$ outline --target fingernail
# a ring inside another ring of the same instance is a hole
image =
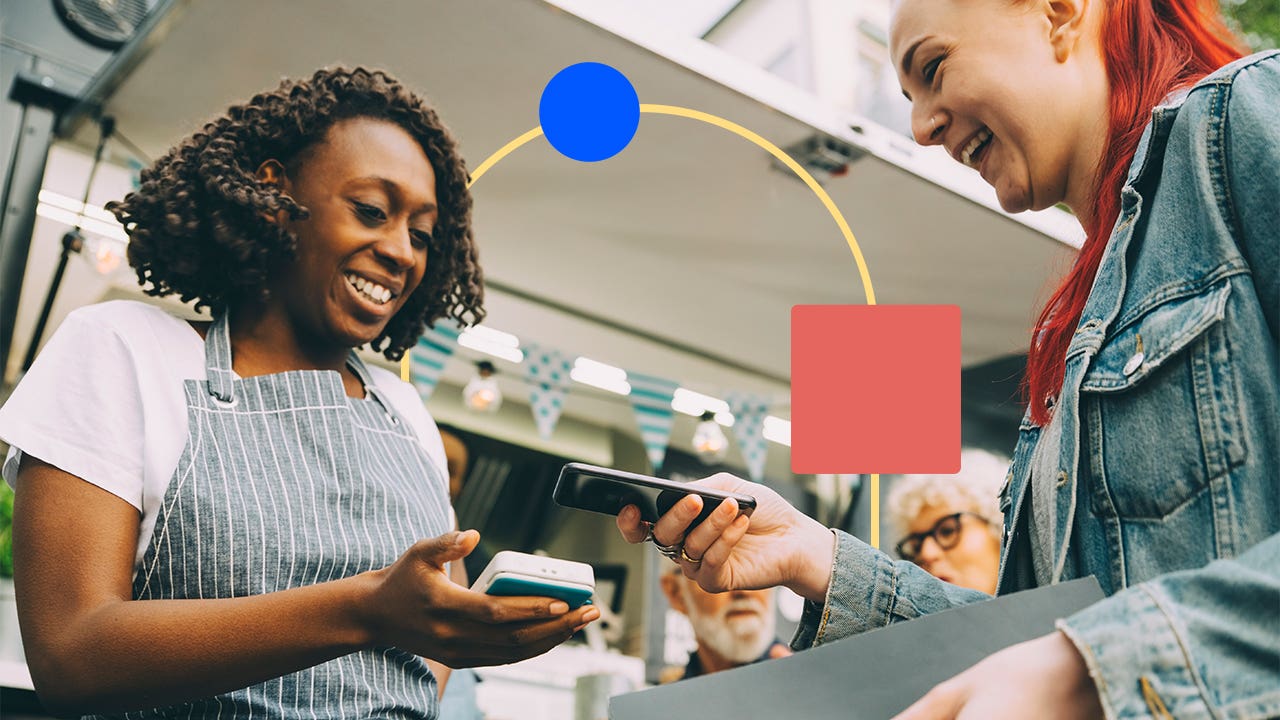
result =
[[[620,515],[622,519],[629,522],[633,520],[637,511],[634,506],[627,506],[622,510]]]
[[[559,615],[568,612],[569,608],[566,602],[556,601],[549,606],[550,613],[554,615]]]
[[[589,608],[584,614],[582,619],[586,622],[591,622],[599,618],[600,614],[599,610],[594,608]]]
[[[466,536],[466,532],[459,532],[454,532],[453,545],[459,545],[463,544]]]

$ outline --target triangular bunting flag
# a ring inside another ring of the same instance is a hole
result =
[[[417,390],[423,402],[427,402],[433,393],[448,359],[456,349],[461,329],[453,321],[441,319],[437,321],[434,327],[428,329],[419,339],[415,347],[410,350],[410,380]]]
[[[535,344],[526,344],[523,348],[525,354],[524,361],[526,375],[530,388],[530,405],[540,436],[549,440],[561,414],[570,382],[571,360],[558,350],[539,346]]]
[[[631,387],[631,392],[629,396],[647,453],[655,473],[661,469],[667,450],[674,418],[673,415],[672,400],[679,383],[670,380],[628,371],[627,380]]]
[[[761,396],[745,393],[730,393],[725,399],[734,418],[733,430],[750,476],[754,482],[763,482],[767,448],[767,442],[763,435],[763,424],[769,409],[769,400]]]

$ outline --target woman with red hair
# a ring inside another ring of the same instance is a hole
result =
[[[1280,51],[1242,56],[1208,0],[897,0],[892,21],[891,50],[920,144],[943,146],[956,160],[978,171],[1010,213],[1067,204],[1083,224],[1087,236],[1076,262],[1042,312],[1032,334],[1025,386],[1028,407],[1001,500],[1005,531],[997,595],[1093,574],[1108,598],[1058,623],[1056,632],[997,653],[921,698],[900,718],[1280,718],[1280,361],[1280,117]],[[630,509],[619,515],[619,529],[634,543],[650,536],[708,591],[786,585],[811,601],[793,645],[799,649],[988,597],[947,583],[809,519],[762,486],[721,475],[702,483],[755,496],[759,506],[748,520],[729,502],[691,530],[701,502],[687,497],[650,529]]]

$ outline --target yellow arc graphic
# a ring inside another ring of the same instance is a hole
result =
[[[837,225],[853,254],[859,271],[868,306],[876,304],[873,286],[862,252],[844,217],[825,189],[805,169],[778,146],[756,133],[738,124],[713,114],[678,106],[655,104],[640,104],[640,113],[676,116],[700,121],[729,131],[765,150],[796,174],[823,204]],[[489,156],[473,172],[468,187],[473,186],[480,178],[505,157],[527,143],[543,135],[540,125],[520,135]],[[880,531],[879,512],[879,473],[870,476],[870,546],[878,548]],[[407,382],[410,378],[410,360],[407,354],[401,362],[401,377]]]

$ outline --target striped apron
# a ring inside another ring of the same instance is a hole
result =
[[[450,511],[443,474],[429,459],[411,427],[380,394],[354,350],[348,362],[366,389],[366,399],[348,398],[339,372],[295,371],[237,380],[232,371],[229,329],[225,313],[209,328],[205,345],[208,381],[186,380],[189,438],[160,508],[152,540],[133,583],[135,600],[240,597],[326,582],[393,564],[414,542],[451,531]],[[422,658],[394,647],[380,647],[352,654],[254,686],[178,706],[112,716],[134,718],[434,718],[438,712],[436,681]]]

